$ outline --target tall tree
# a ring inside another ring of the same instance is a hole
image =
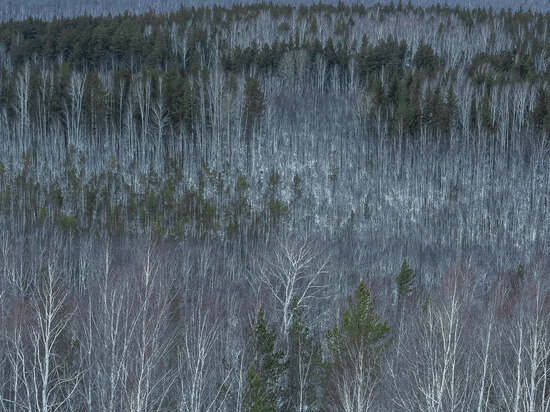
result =
[[[292,304],[293,320],[289,331],[288,362],[288,371],[284,410],[291,410],[300,412],[307,411],[313,411],[321,409],[320,400],[320,396],[321,380],[324,366],[321,352],[321,348],[307,324],[307,317],[304,312],[303,308],[298,307],[295,299]]]
[[[380,375],[380,360],[389,343],[388,336],[390,330],[386,322],[381,320],[382,315],[375,311],[375,297],[371,297],[371,293],[362,280],[353,296],[348,296],[348,306],[343,314],[339,325],[335,325],[328,333],[328,342],[332,357],[330,379],[334,388],[335,399],[331,399],[336,408],[349,412],[361,412],[369,410],[372,406],[374,390]]]
[[[265,99],[263,91],[262,91],[258,80],[254,77],[247,76],[245,80],[245,86],[244,90],[245,100],[246,126],[247,132],[250,132],[253,128],[257,126],[259,120],[265,108]]]
[[[280,399],[282,388],[282,376],[286,368],[286,364],[284,360],[284,352],[275,350],[276,335],[275,331],[269,331],[266,324],[263,309],[260,308],[256,319],[252,326],[252,350],[254,354],[254,358],[248,372],[248,383],[244,400],[246,410],[253,412],[264,412],[275,411]]]

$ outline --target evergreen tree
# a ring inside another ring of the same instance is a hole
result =
[[[281,378],[286,368],[286,364],[283,351],[276,351],[275,347],[276,335],[275,331],[269,331],[265,321],[263,309],[260,308],[256,320],[252,326],[252,350],[255,356],[249,370],[247,388],[245,394],[244,402],[246,410],[257,412],[264,412],[275,411],[281,396]]]
[[[288,362],[288,372],[286,393],[283,410],[304,411],[319,410],[319,394],[323,369],[323,363],[320,344],[316,340],[307,325],[307,318],[302,308],[298,308],[294,299],[292,304],[293,320],[292,324],[289,330],[289,342],[287,362]]]
[[[384,87],[379,77],[376,77],[373,82],[372,88],[373,92],[374,99],[374,104],[377,106],[381,106],[384,102],[386,98]]]
[[[265,194],[267,202],[267,209],[272,219],[273,223],[277,223],[280,219],[288,215],[289,211],[289,208],[287,204],[281,200],[277,194],[279,192],[280,178],[280,174],[274,170],[270,175],[267,186]]]
[[[407,296],[415,290],[416,286],[416,275],[413,270],[408,264],[406,260],[404,260],[400,270],[400,272],[396,279],[399,299],[403,296]]]
[[[426,70],[430,74],[434,72],[437,68],[438,64],[438,60],[437,56],[430,45],[425,44],[421,41],[419,45],[416,53],[413,59],[413,64],[422,70]]]
[[[348,296],[348,307],[343,314],[340,325],[336,325],[328,333],[329,347],[335,358],[342,358],[346,356],[347,350],[359,342],[362,349],[367,351],[372,349],[374,355],[375,349],[383,347],[389,332],[389,328],[386,322],[381,322],[381,314],[375,313],[375,297],[371,298],[371,294],[370,290],[366,288],[362,280],[353,296]]]
[[[256,125],[264,110],[265,106],[265,99],[259,83],[257,79],[250,76],[246,78],[244,91],[245,97],[246,128],[248,132]]]
[[[544,130],[550,128],[550,100],[548,92],[541,86],[540,86],[537,92],[536,100],[536,104],[531,114],[534,124],[535,128],[539,130]]]
[[[166,79],[166,87],[164,93],[164,97],[166,101],[169,114],[173,122],[183,121],[182,122],[190,132],[195,112],[195,108],[193,96],[189,81],[181,73],[174,69],[173,69],[168,72]]]
[[[492,131],[493,127],[493,121],[491,113],[489,101],[489,97],[488,93],[485,93],[481,101],[480,108],[480,118],[482,126],[488,130],[488,131]]]
[[[375,297],[371,297],[371,293],[361,281],[353,296],[348,296],[348,308],[345,310],[339,325],[335,325],[328,333],[328,344],[332,357],[330,364],[329,387],[327,393],[327,401],[334,393],[341,397],[345,392],[345,398],[353,400],[352,410],[364,410],[369,401],[365,396],[376,383],[380,374],[380,360],[389,343],[388,336],[390,329],[385,321],[381,322],[381,315],[375,311]],[[336,404],[341,405],[342,399],[336,399]]]
[[[251,365],[248,375],[248,386],[245,395],[245,400],[246,410],[252,412],[276,412],[275,402],[271,398],[266,384],[263,380],[261,376],[256,370],[254,365]]]

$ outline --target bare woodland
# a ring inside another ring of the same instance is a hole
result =
[[[496,411],[550,411],[550,40],[548,11],[474,10],[436,6],[422,8],[402,3],[369,7],[321,4],[309,6],[261,4],[152,10],[148,13],[7,21],[13,10],[4,11],[0,33],[0,410],[13,411]]]

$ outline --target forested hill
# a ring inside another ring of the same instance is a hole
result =
[[[188,9],[166,14],[125,15],[16,21],[0,24],[0,76],[2,213],[13,229],[51,223],[80,233],[106,230],[114,234],[152,232],[155,238],[179,239],[187,234],[227,238],[265,235],[288,225],[296,230],[316,230],[331,236],[370,236],[385,254],[397,246],[419,256],[443,250],[481,254],[488,251],[508,260],[547,249],[549,207],[546,144],[550,122],[548,15],[444,8],[333,6],[324,4],[300,7],[260,5]]]
[[[50,19],[55,16],[74,16],[87,14],[92,15],[102,15],[124,13],[127,9],[133,13],[144,13],[150,10],[157,12],[170,12],[178,9],[183,5],[187,7],[195,7],[219,5],[229,7],[235,3],[242,4],[250,4],[255,2],[249,1],[233,1],[225,0],[219,1],[209,0],[203,1],[159,0],[138,0],[134,1],[122,0],[117,1],[105,0],[95,0],[91,1],[79,0],[66,1],[62,0],[5,0],[0,7],[0,20],[17,19],[24,19],[30,16],[37,18],[43,18]],[[483,8],[496,10],[505,9],[546,12],[550,10],[550,2],[546,0],[526,0],[522,1],[510,0],[497,1],[493,0],[411,0],[412,6],[427,7],[437,5],[454,7],[459,6],[463,8]],[[345,1],[341,2],[348,5],[355,3],[373,7],[377,2],[388,6],[392,0],[369,0],[361,2]],[[275,4],[285,4],[297,6],[315,4],[316,2],[309,0],[302,1],[274,1]],[[326,1],[330,3],[336,5],[338,1]],[[400,1],[393,1],[396,6]],[[409,2],[403,0],[403,5]]]
[[[263,4],[185,8],[139,14],[139,2],[131,2],[132,13],[7,21],[0,24],[0,410],[19,411],[413,411],[549,411],[550,403],[550,13],[392,4],[370,6],[337,4],[291,5]]]

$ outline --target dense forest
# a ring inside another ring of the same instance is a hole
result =
[[[334,4],[291,5],[267,3],[204,6],[156,11],[10,20],[7,11],[0,27],[0,411],[166,411],[550,411],[550,11],[479,9],[397,2],[372,5]]]

